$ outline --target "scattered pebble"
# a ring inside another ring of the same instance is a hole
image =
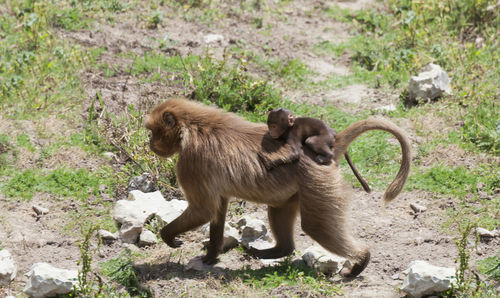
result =
[[[421,213],[426,211],[427,209],[426,207],[415,203],[411,203],[410,206],[412,210],[416,213]]]
[[[48,213],[49,213],[49,209],[36,205],[32,206],[32,208],[38,217],[39,216],[44,215]]]

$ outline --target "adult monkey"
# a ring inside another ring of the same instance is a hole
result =
[[[272,160],[290,155],[291,147],[273,139],[267,134],[267,125],[251,123],[231,113],[183,99],[175,98],[160,104],[152,112],[144,124],[152,133],[149,146],[158,156],[165,157],[178,153],[177,179],[189,204],[184,212],[161,230],[161,237],[166,244],[172,247],[179,247],[182,243],[174,238],[180,234],[210,222],[210,242],[202,262],[213,265],[222,249],[224,225],[229,198],[234,197],[268,205],[269,223],[277,244],[269,249],[249,251],[258,258],[278,258],[291,254],[294,249],[293,231],[296,218],[300,211],[302,229],[323,247],[336,254],[350,259],[354,265],[340,273],[347,277],[354,277],[361,273],[369,262],[370,254],[368,248],[357,243],[350,233],[346,215],[351,188],[346,185],[337,166],[339,160],[353,140],[365,131],[379,129],[390,132],[399,140],[402,150],[401,168],[383,196],[386,203],[390,201],[401,191],[407,179],[410,163],[410,145],[402,130],[389,121],[368,119],[354,123],[338,134],[334,146],[334,162],[327,166],[318,165],[313,159],[316,154],[305,147],[298,162],[285,164],[268,171],[258,154],[263,152]]]

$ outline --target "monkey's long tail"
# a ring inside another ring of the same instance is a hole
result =
[[[401,191],[407,179],[409,172],[411,161],[410,143],[403,130],[390,121],[379,119],[368,119],[354,123],[335,136],[334,151],[334,158],[337,163],[347,150],[349,146],[358,136],[367,131],[372,130],[382,130],[390,133],[394,135],[400,143],[402,152],[401,166],[395,178],[384,193],[384,204],[386,204],[393,200]]]

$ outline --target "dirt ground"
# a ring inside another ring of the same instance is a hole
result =
[[[274,25],[268,34],[258,34],[252,24],[253,13],[246,12],[218,21],[210,26],[198,21],[188,21],[174,14],[164,18],[159,28],[151,30],[135,19],[133,13],[124,13],[115,24],[97,24],[90,29],[71,32],[60,30],[54,33],[70,42],[78,43],[85,47],[102,47],[106,49],[101,59],[108,64],[119,65],[127,59],[113,54],[129,51],[142,55],[156,47],[155,40],[166,36],[176,41],[171,51],[183,54],[202,54],[208,49],[216,57],[221,57],[225,47],[234,42],[244,43],[246,48],[260,54],[266,53],[272,57],[301,59],[318,74],[318,80],[332,73],[348,74],[350,61],[344,57],[334,59],[316,55],[312,50],[313,45],[323,40],[338,41],[347,40],[353,33],[349,26],[317,12],[317,8],[335,3],[344,8],[357,9],[378,5],[377,1],[362,0],[358,1],[293,1],[287,5],[282,16],[266,15],[263,20]],[[405,191],[383,210],[380,191],[369,194],[355,188],[352,203],[352,219],[355,235],[371,247],[372,260],[362,275],[352,280],[343,280],[336,275],[331,282],[343,281],[343,294],[349,297],[404,297],[398,290],[404,277],[402,273],[413,260],[425,260],[435,265],[453,267],[458,252],[452,236],[455,231],[444,232],[442,226],[446,211],[454,203],[450,200],[436,200],[432,194],[422,191]],[[20,295],[27,279],[25,275],[34,262],[47,262],[59,268],[76,269],[80,254],[76,239],[61,233],[61,228],[69,218],[62,215],[71,210],[78,210],[78,205],[43,194],[36,194],[31,202],[13,202],[5,199],[0,192],[0,243],[13,254],[18,267],[18,273],[14,283],[8,288],[0,288],[0,295]],[[143,263],[138,265],[140,279],[157,297],[176,296],[186,292],[188,296],[217,296],[222,282],[216,275],[217,270],[237,270],[247,265],[254,269],[264,266],[260,261],[245,257],[240,251],[232,250],[221,256],[221,261],[212,272],[194,272],[185,270],[189,260],[202,254],[200,241],[206,237],[200,231],[193,231],[184,236],[184,247],[174,250],[161,243],[151,247],[138,249],[149,256]],[[121,114],[129,104],[134,104],[138,110],[145,112],[155,103],[176,94],[185,94],[180,86],[168,86],[158,83],[139,82],[125,71],[118,71],[114,76],[106,77],[103,72],[89,70],[80,75],[90,102],[98,90],[104,101],[106,110]],[[363,109],[371,109],[397,103],[397,95],[362,85],[354,85],[340,90],[327,90],[318,94],[311,94],[305,91],[288,90],[285,95],[290,99],[313,104],[334,104],[353,113]],[[120,162],[88,158],[84,152],[61,151],[48,167],[53,167],[62,162],[73,166],[91,168],[96,165],[120,166]],[[498,238],[488,243],[480,243],[477,250],[471,255],[472,260],[494,254],[500,247]],[[120,243],[103,245],[99,254],[95,256],[95,263],[116,257],[123,248]],[[314,242],[300,230],[297,222],[296,237],[297,250],[302,251]],[[244,212],[265,220],[265,207],[248,204]],[[277,296],[306,296],[315,294],[296,292],[292,289],[278,290],[272,293]],[[412,122],[397,123],[410,133],[412,141],[418,142]],[[220,42],[206,44],[203,38],[208,34],[220,34],[225,38]],[[49,208],[49,214],[38,218],[32,209],[33,204]],[[416,203],[428,207],[426,211],[415,216],[409,203]],[[29,152],[20,152],[26,166],[38,159]],[[445,163],[455,163],[456,159],[440,152],[438,158]],[[464,163],[475,162],[474,158],[464,156]],[[36,128],[31,132],[24,132],[36,138]],[[235,290],[236,296],[249,294]],[[441,148],[444,152],[450,148]]]

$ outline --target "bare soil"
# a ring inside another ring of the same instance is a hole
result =
[[[336,4],[344,8],[357,9],[379,5],[377,1],[361,0],[357,1],[293,1],[278,13],[268,12],[279,7],[271,7],[266,13],[245,11],[208,24],[195,20],[187,21],[164,6],[165,15],[159,28],[150,29],[134,16],[147,13],[141,8],[118,15],[116,24],[97,24],[90,29],[71,32],[60,30],[54,33],[70,42],[78,43],[85,47],[102,47],[106,49],[100,61],[117,67],[115,76],[107,77],[101,71],[87,70],[80,75],[87,94],[86,103],[88,107],[98,91],[102,97],[106,110],[121,115],[130,104],[145,113],[156,103],[171,96],[187,94],[181,86],[142,82],[129,75],[129,70],[120,67],[132,62],[115,53],[132,52],[141,55],[157,47],[156,41],[166,35],[175,42],[169,51],[174,54],[203,54],[208,50],[216,57],[222,57],[225,47],[234,42],[244,44],[246,49],[273,58],[300,59],[316,72],[318,81],[331,73],[345,75],[350,73],[348,60],[319,57],[312,52],[313,45],[324,40],[336,42],[348,39],[352,34],[350,26],[319,12],[316,8]],[[447,208],[453,207],[453,200],[436,200],[432,194],[422,191],[405,191],[384,210],[381,202],[382,192],[367,194],[360,189],[355,189],[352,201],[352,222],[355,236],[371,246],[372,260],[361,276],[351,280],[344,280],[337,276],[332,277],[332,283],[342,282],[344,295],[351,297],[404,297],[398,290],[404,277],[402,273],[412,260],[425,260],[435,265],[454,267],[457,251],[453,238],[457,231],[444,231],[442,227]],[[77,269],[80,252],[76,244],[80,239],[61,230],[72,219],[66,215],[71,210],[78,210],[78,203],[64,201],[45,194],[37,194],[31,202],[9,201],[0,194],[0,243],[13,254],[18,267],[18,275],[9,288],[0,288],[0,295],[20,295],[26,281],[25,275],[34,262],[47,262],[59,268]],[[248,266],[255,269],[264,266],[261,261],[250,258],[236,249],[221,255],[221,262],[210,270],[201,272],[186,270],[187,262],[202,254],[201,240],[207,237],[199,231],[192,231],[183,236],[184,244],[180,249],[172,249],[161,243],[148,248],[135,248],[148,256],[137,264],[138,276],[144,286],[152,290],[156,297],[177,296],[182,294],[215,297],[227,286],[226,273]],[[312,95],[300,90],[288,90],[284,93],[291,99],[312,104],[334,104],[353,113],[397,103],[397,95],[363,85],[355,85]],[[0,129],[5,132],[20,130],[29,135],[35,144],[63,130],[56,128],[64,124],[54,116],[44,124],[0,119]],[[105,159],[93,158],[78,149],[63,149],[44,164],[48,169],[63,165],[75,168],[96,168],[113,162]],[[438,146],[422,163],[429,165],[438,162],[454,165],[470,165],[485,161],[485,157],[469,154],[458,148]],[[94,256],[94,264],[116,257],[125,247],[119,243],[102,246],[99,254]],[[500,247],[498,238],[488,243],[480,243],[471,260],[494,254]],[[271,293],[276,296],[317,296],[292,287],[279,287]],[[21,168],[30,168],[39,158],[23,148],[18,154]],[[297,251],[302,251],[314,242],[300,230],[300,219],[296,228]],[[251,296],[255,293],[234,280],[230,286],[233,296]],[[244,213],[266,219],[265,207],[247,204]],[[252,22],[253,18],[263,15],[264,24],[272,24],[270,31],[257,30]],[[418,127],[432,130],[435,119],[423,117],[416,120]],[[203,38],[208,34],[221,34],[224,38],[221,42],[206,44]],[[415,123],[401,121],[402,125],[416,142]],[[40,205],[49,209],[49,214],[37,218],[32,205]],[[427,211],[416,215],[410,208],[410,202],[427,206]],[[48,135],[44,138],[38,133],[37,124]],[[236,215],[229,215],[229,220],[237,220]],[[221,10],[227,11],[231,8],[229,4]],[[125,195],[120,195],[114,200],[123,199]]]

